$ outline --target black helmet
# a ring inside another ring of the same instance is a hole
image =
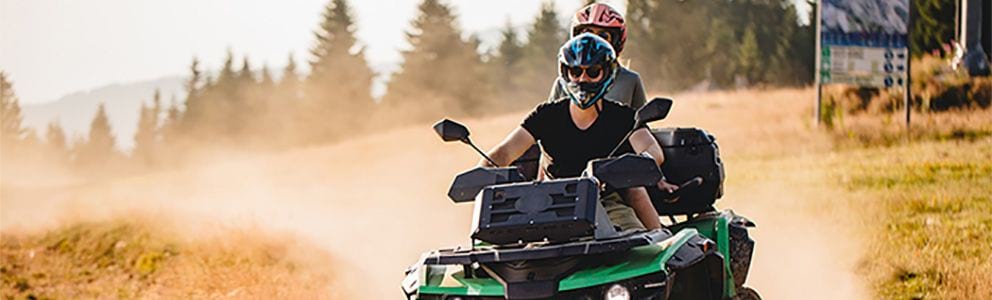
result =
[[[618,68],[616,54],[610,43],[597,35],[590,33],[583,33],[572,38],[561,47],[558,57],[559,65],[559,83],[568,97],[580,107],[585,109],[594,105],[606,94],[615,81],[616,73]],[[589,81],[579,82],[579,78],[584,74]]]

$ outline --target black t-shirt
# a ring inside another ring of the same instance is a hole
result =
[[[609,153],[633,127],[635,111],[630,107],[611,101],[603,101],[603,109],[593,124],[584,130],[580,130],[571,119],[568,100],[563,99],[540,104],[526,117],[521,126],[531,134],[551,159],[546,171],[548,175],[554,178],[577,177],[585,169],[587,162],[593,159],[606,157]],[[625,142],[618,153],[632,152],[629,142]]]

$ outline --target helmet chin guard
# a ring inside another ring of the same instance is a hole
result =
[[[558,82],[562,89],[570,99],[573,102],[582,109],[586,109],[593,106],[601,99],[602,99],[612,86],[614,82],[615,75],[611,75],[606,79],[607,81],[602,84],[596,83],[589,83],[567,82],[564,80],[559,79]],[[616,72],[615,68],[613,72],[614,74]]]

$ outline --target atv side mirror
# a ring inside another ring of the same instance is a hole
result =
[[[438,135],[446,142],[455,141],[460,141],[464,143],[470,143],[468,129],[463,125],[454,121],[446,119],[443,119],[435,124],[433,128]]]
[[[481,156],[490,162],[494,167],[499,165],[474,144],[469,137],[469,130],[463,125],[454,121],[446,119],[442,119],[433,126],[433,128],[438,135],[446,142],[455,141],[460,141],[470,146]]]
[[[636,111],[635,118],[638,126],[635,126],[635,128],[648,123],[666,118],[673,104],[673,100],[668,98],[656,97]]]

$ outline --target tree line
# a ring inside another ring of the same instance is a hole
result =
[[[116,138],[134,138],[135,145],[129,159],[142,165],[167,165],[187,153],[211,146],[229,146],[252,149],[263,149],[318,144],[407,123],[433,120],[443,116],[477,116],[529,108],[545,100],[557,72],[557,50],[569,35],[565,25],[572,15],[558,15],[552,2],[542,2],[540,11],[522,32],[508,21],[501,31],[501,41],[491,49],[480,49],[480,38],[462,31],[452,6],[440,0],[422,0],[406,34],[408,49],[402,52],[403,62],[388,82],[385,95],[380,99],[370,97],[374,73],[368,65],[363,48],[355,35],[356,27],[348,0],[333,0],[325,6],[306,60],[311,72],[302,75],[292,54],[276,77],[268,67],[253,67],[249,57],[237,58],[231,50],[217,72],[210,72],[195,58],[190,63],[181,102],[172,100],[166,103],[156,91],[150,105],[142,105],[137,132],[134,137],[114,137],[103,106],[98,109],[87,136],[69,139],[57,122],[48,126],[43,143],[34,133],[20,126],[20,111],[8,77],[3,74],[0,95],[3,100],[3,145],[46,145],[47,150],[77,164],[96,166],[127,157],[115,148]],[[668,93],[689,89],[717,89],[770,86],[804,86],[813,81],[815,26],[799,23],[799,13],[792,0],[629,0],[627,6],[628,41],[620,61],[641,74],[648,91]],[[815,3],[813,9],[808,17],[815,21]]]

